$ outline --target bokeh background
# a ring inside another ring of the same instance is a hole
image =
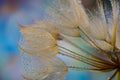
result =
[[[0,10],[0,59],[7,62],[8,59],[9,61],[9,57],[12,56],[16,55],[20,55],[19,49],[17,45],[17,44],[19,40],[21,35],[19,29],[20,31],[20,25],[22,24],[27,25],[31,24],[35,22],[35,20],[44,18],[44,8],[47,8],[47,6],[43,4],[45,3],[44,0],[22,0],[24,1],[20,4],[20,8],[17,9],[17,11],[8,12],[6,13],[1,11],[3,10]],[[106,80],[108,76],[108,74],[98,73],[96,75],[96,73],[81,71],[70,70],[68,75],[66,79],[67,80]],[[91,9],[95,6],[95,2],[94,1],[96,0],[84,0],[83,3],[85,7]],[[66,63],[72,63],[77,65],[81,64],[80,63],[76,61],[66,57],[58,56],[65,60]],[[7,1],[13,1],[13,2],[16,0],[0,0],[0,5],[1,9],[3,5],[6,5]],[[104,0],[106,4],[110,5],[109,4],[109,0]],[[12,74],[16,75],[14,74],[18,71],[17,70],[15,71],[14,68],[12,71],[15,73]],[[32,2],[28,4],[27,1],[31,1]],[[15,2],[14,4],[19,4]],[[31,3],[33,4],[34,2],[34,5],[31,5]],[[42,4],[42,8],[40,7]],[[0,68],[2,68],[1,65]],[[4,46],[1,46],[2,45]]]

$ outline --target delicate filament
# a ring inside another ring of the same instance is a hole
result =
[[[103,59],[98,57],[94,55],[93,55],[87,51],[86,51],[78,46],[68,39],[66,38],[64,38],[64,41],[66,41],[70,43],[70,44],[84,52],[84,53],[92,58],[92,59],[97,61],[98,62],[105,63],[106,64],[113,65],[113,63]]]
[[[101,50],[101,54],[102,53],[106,56],[111,60],[115,62],[115,59],[111,56],[113,55],[109,54],[104,50],[97,46],[97,43],[96,45],[95,41],[92,40],[87,34],[88,33],[86,33],[80,28],[79,27],[80,31],[83,31],[81,32],[85,34],[84,35],[96,46],[96,49],[97,47],[100,52]]]
[[[107,63],[97,62],[97,61],[86,57],[72,51],[63,47],[59,46],[59,47],[63,49],[60,49],[60,54],[62,54],[69,57],[73,57],[72,58],[80,61],[93,66],[99,68],[103,68],[114,69],[116,67],[114,65],[106,64]]]
[[[112,76],[108,78],[108,80],[112,80],[116,75],[118,72],[118,70],[116,70]]]
[[[113,51],[115,51],[116,41],[116,35],[117,25],[114,25],[112,37],[112,41]]]

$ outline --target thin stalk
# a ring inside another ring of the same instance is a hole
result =
[[[116,80],[120,80],[120,69],[117,73],[116,78]]]
[[[118,68],[113,74],[113,75],[108,78],[108,80],[112,80],[116,75],[118,71]]]

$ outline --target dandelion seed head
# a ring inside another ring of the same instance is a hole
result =
[[[113,14],[112,17],[107,20],[112,22],[107,22],[105,11],[103,7],[103,5],[101,1],[98,1],[98,10],[95,14],[89,13],[85,10],[81,3],[78,3],[77,0],[74,0],[70,1],[66,0],[69,4],[70,5],[65,5],[64,1],[58,1],[56,0],[56,3],[50,6],[46,11],[47,15],[44,21],[50,23],[51,23],[56,26],[59,32],[59,36],[62,38],[60,39],[64,41],[69,44],[70,44],[84,53],[86,56],[78,52],[76,52],[73,50],[58,44],[59,48],[59,53],[65,56],[71,57],[72,58],[89,65],[93,67],[87,68],[85,69],[87,70],[103,72],[107,72],[114,71],[116,72],[108,79],[111,80],[118,72],[118,70],[120,66],[119,53],[119,46],[118,48],[119,40],[118,42],[119,36],[118,38],[119,32],[119,18],[118,20],[119,14],[119,4],[115,1],[112,0],[111,2],[112,6],[112,12]],[[84,40],[86,43],[87,44],[95,50],[97,51],[94,54],[89,51],[85,50],[84,48],[79,46],[79,43],[77,44],[68,38],[69,37],[76,38],[80,38]],[[84,69],[81,67],[69,67],[71,68]],[[65,8],[61,7],[64,6]],[[101,55],[96,55],[99,54]]]
[[[118,20],[119,14],[119,4],[112,0],[111,2],[112,6],[112,16],[108,21],[110,20],[112,22],[107,22],[106,16],[103,7],[103,5],[100,0],[100,2],[98,2],[98,10],[95,14],[91,14],[91,12],[87,13],[87,12],[84,8],[80,2],[79,4],[77,0],[53,0],[53,2],[48,1],[49,7],[46,11],[46,18],[41,21],[28,27],[22,28],[21,31],[23,33],[25,41],[25,45],[21,44],[20,45],[21,51],[24,52],[43,58],[49,59],[50,63],[52,59],[52,61],[54,66],[53,70],[44,80],[48,80],[52,78],[56,80],[57,80],[57,78],[61,76],[63,76],[61,80],[66,76],[61,75],[62,72],[58,72],[61,70],[66,75],[68,71],[67,72],[67,68],[81,70],[81,69],[86,70],[101,72],[107,73],[113,71],[113,75],[107,80],[111,80],[119,73],[120,65],[120,59],[119,40],[119,18]],[[76,67],[74,66],[67,66],[63,63],[61,63],[57,64],[57,60],[59,63],[59,59],[55,60],[57,59],[55,58],[58,53],[64,56],[70,57],[83,63],[89,65],[87,68],[83,67],[85,65]],[[76,49],[80,51],[78,52],[77,52],[73,50],[68,47],[64,47],[64,46],[59,44],[60,40],[72,46]],[[86,46],[92,48],[90,49],[95,51],[91,51],[86,49],[81,46],[82,40],[86,44],[88,44]],[[78,43],[76,43],[69,38],[77,39],[81,39]],[[62,66],[64,69],[60,68]],[[61,73],[60,74],[60,75],[57,74]],[[58,77],[54,77],[57,76],[59,76]]]

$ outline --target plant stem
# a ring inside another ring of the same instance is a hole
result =
[[[120,69],[117,73],[116,78],[116,80],[120,80]]]

